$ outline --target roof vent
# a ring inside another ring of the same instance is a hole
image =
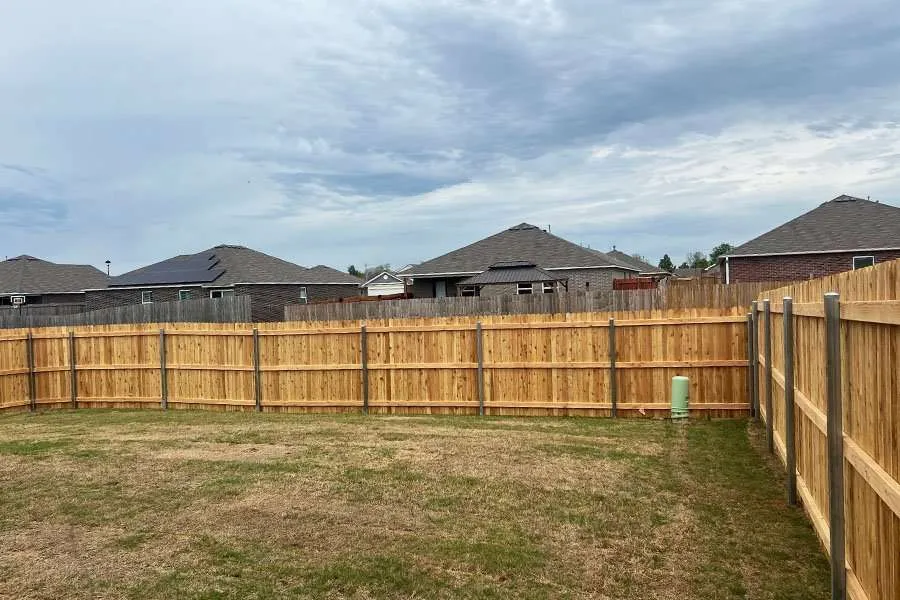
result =
[[[837,197],[832,201],[835,202],[854,202],[861,199],[859,198],[847,195],[842,195]]]
[[[535,226],[527,223],[522,223],[520,224],[509,228],[509,231],[534,230],[539,228]]]

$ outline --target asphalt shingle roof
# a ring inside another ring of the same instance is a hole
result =
[[[612,251],[606,253],[606,255],[620,262],[631,266],[639,270],[640,273],[666,273],[666,271],[658,267],[620,251],[614,248]]]
[[[306,270],[305,282],[314,283],[344,284],[359,285],[361,280],[346,273],[325,265],[318,265]]]
[[[38,294],[76,292],[89,288],[105,287],[108,280],[107,275],[95,267],[88,265],[57,264],[30,256],[23,255],[0,262],[0,294],[20,293],[27,294]]]
[[[900,208],[878,202],[842,195],[734,249],[728,256],[764,254],[791,254],[805,252],[825,252],[885,248],[900,248]]]
[[[217,261],[215,268],[224,269],[224,273],[211,282],[206,281],[200,282],[206,285],[225,286],[241,283],[340,283],[359,284],[358,280],[349,275],[323,265],[310,269],[258,251],[237,245],[220,245],[192,255],[181,255],[137,269],[114,278],[110,282],[110,286],[123,285],[143,285],[147,283],[141,281],[141,275],[156,271],[169,265],[175,268],[190,257],[215,255]],[[178,281],[171,284],[188,284],[196,281]]]
[[[493,264],[506,261],[526,261],[547,269],[567,267],[617,267],[624,270],[637,271],[634,267],[619,262],[603,253],[583,247],[556,236],[527,223],[523,223],[458,249],[414,266],[402,275],[412,277],[430,274],[453,273],[479,273],[485,271]]]
[[[533,264],[523,261],[513,261],[491,265],[489,269],[479,274],[461,281],[461,285],[486,285],[520,283],[529,283],[560,280],[565,279],[551,274]]]

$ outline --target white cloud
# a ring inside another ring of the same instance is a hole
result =
[[[866,0],[842,7],[818,0],[704,2],[693,0],[641,2],[578,0],[441,0],[436,2],[339,0],[147,0],[142,2],[34,0],[6,7],[0,31],[0,189],[0,235],[6,252],[100,264],[109,256],[118,270],[222,242],[245,243],[305,264],[391,261],[398,264],[424,259],[523,220],[552,225],[555,232],[598,246],[612,244],[653,256],[667,251],[675,256],[722,241],[739,242],[841,192],[890,198],[897,194],[898,130],[893,120],[900,81],[893,66],[900,18],[888,0]]]

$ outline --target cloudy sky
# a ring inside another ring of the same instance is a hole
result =
[[[0,255],[31,254],[63,262],[112,263],[114,273],[180,253],[198,251],[222,242],[244,244],[306,265],[390,262],[396,266],[424,260],[523,221],[551,227],[557,235],[601,249],[612,247],[657,258],[666,251],[679,263],[688,252],[724,241],[740,243],[843,192],[900,204],[900,18],[895,0],[859,0],[849,3],[820,0],[428,0],[0,0]]]

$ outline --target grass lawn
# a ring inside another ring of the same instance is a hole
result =
[[[780,469],[761,449],[758,429],[744,421],[695,422],[683,426],[657,421],[451,417],[383,417],[86,410],[0,416],[0,598],[515,598],[828,599],[828,564],[802,511],[785,506]]]

